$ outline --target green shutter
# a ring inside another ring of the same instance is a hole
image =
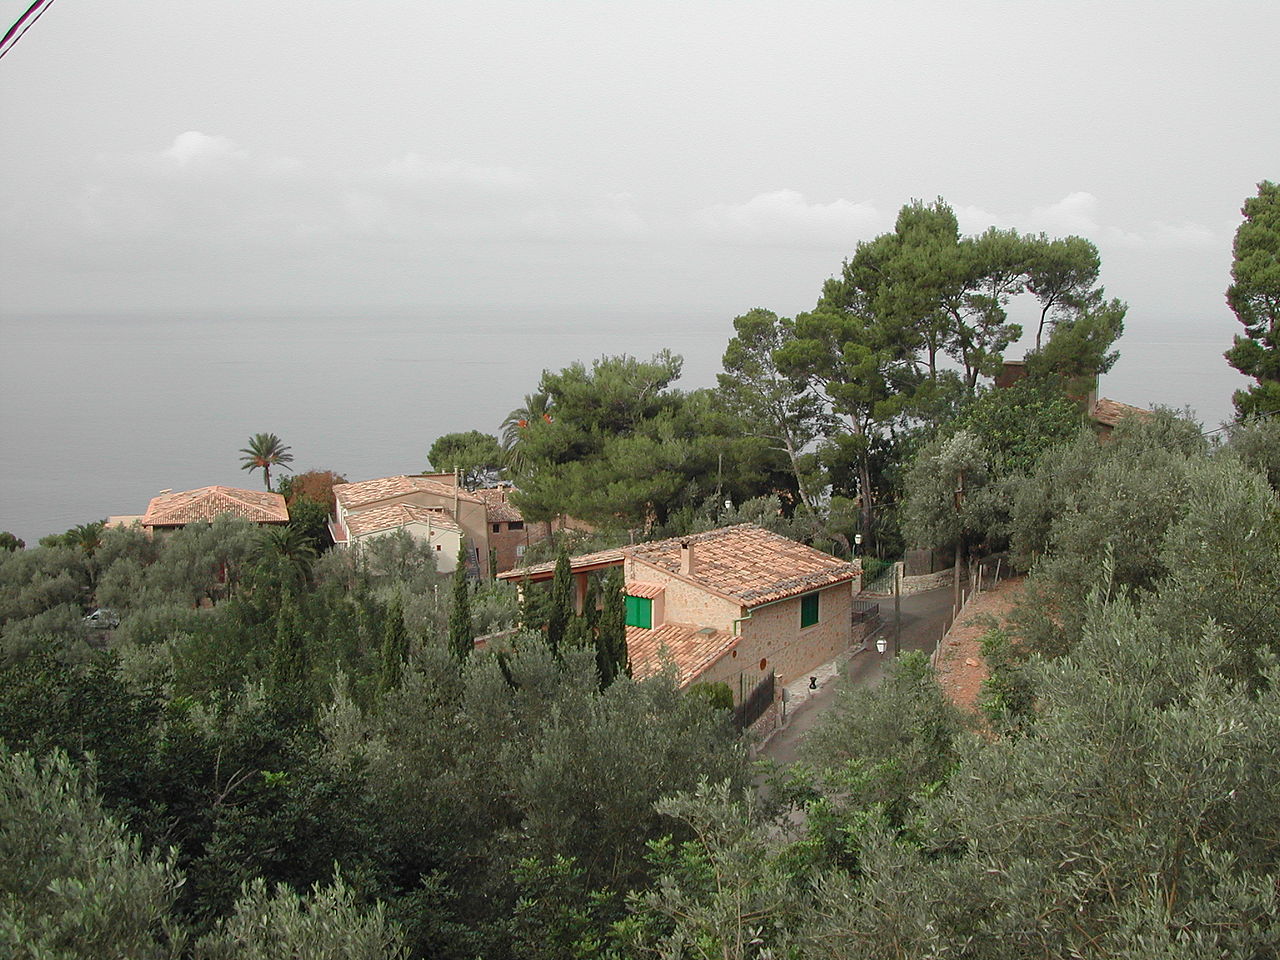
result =
[[[803,628],[811,626],[819,622],[819,593],[813,593],[801,597],[801,615],[800,626]]]
[[[625,597],[626,611],[626,625],[648,629],[652,628],[652,599],[635,597],[629,595]]]

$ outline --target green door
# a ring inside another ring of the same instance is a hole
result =
[[[652,599],[635,597],[629,595],[625,597],[626,613],[626,625],[648,629],[652,628]]]

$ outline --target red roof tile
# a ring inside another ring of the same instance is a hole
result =
[[[336,499],[346,510],[352,510],[385,500],[408,496],[417,493],[428,493],[451,499],[456,495],[454,485],[419,476],[403,475],[351,483],[334,485],[333,490]],[[484,502],[472,494],[459,489],[456,494],[459,500],[478,503]]]
[[[622,564],[624,558],[622,549],[613,549],[570,558],[571,571],[591,570]],[[520,580],[527,576],[536,579],[545,579],[554,572],[555,560],[524,567],[516,568],[499,574],[497,578],[507,580]]]
[[[858,563],[848,563],[828,554],[751,524],[743,524],[689,536],[636,545],[624,550],[636,560],[751,607],[853,580],[861,567]],[[693,567],[689,574],[681,574],[682,545],[686,542],[692,547]]]
[[[376,505],[347,515],[347,526],[350,537],[355,538],[400,527],[413,522],[428,523],[434,528],[460,532],[461,527],[450,517],[441,511],[404,503],[392,503]]]
[[[1133,406],[1106,398],[1098,398],[1090,412],[1091,419],[1105,426],[1114,427],[1124,418],[1130,416],[1150,417],[1152,412],[1146,409]]]
[[[509,499],[509,495],[514,488],[500,487],[480,489],[473,492],[475,496],[482,500],[486,505],[486,518],[488,522],[520,522],[524,518],[519,510]]]
[[[677,668],[679,685],[683,686],[694,681],[712,665],[737,645],[738,638],[721,631],[682,624],[665,624],[655,629],[628,627],[626,631],[627,644],[633,677],[638,680],[658,674],[670,663]]]
[[[289,517],[284,499],[280,494],[215,485],[188,491],[162,494],[152,499],[140,522],[144,526],[179,526],[195,522],[211,522],[218,517],[227,515],[260,523],[286,523]]]
[[[633,597],[653,599],[663,594],[665,587],[663,584],[651,583],[636,581],[628,581],[625,585],[625,593]]]

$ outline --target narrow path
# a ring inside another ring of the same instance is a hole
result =
[[[889,639],[889,652],[882,656],[875,651],[874,637],[867,639],[865,651],[853,653],[842,670],[836,672],[806,699],[788,704],[787,724],[760,747],[759,755],[768,758],[779,766],[789,765],[797,758],[799,744],[835,700],[837,691],[842,685],[869,686],[878,683],[883,676],[887,660],[891,660],[894,623],[893,599],[879,600],[882,625],[876,636],[883,635]],[[918,650],[931,653],[938,643],[952,603],[952,588],[948,586],[902,598],[901,651]]]

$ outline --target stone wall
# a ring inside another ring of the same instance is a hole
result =
[[[954,567],[947,569],[919,576],[902,576],[900,584],[900,595],[907,596],[953,584]],[[891,579],[887,592],[868,593],[863,596],[876,597],[893,597]],[[900,562],[897,566],[901,569],[903,566]]]
[[[765,662],[764,673],[771,669],[776,673],[779,685],[783,686],[808,673],[814,668],[830,661],[849,648],[852,640],[852,590],[846,582],[819,592],[819,622],[807,628],[800,628],[801,598],[797,597],[752,611],[751,618],[743,621],[738,649],[740,657],[759,669],[760,660]]]
[[[657,620],[658,606],[655,602],[655,628],[666,622],[711,627],[732,634],[734,620],[743,614],[739,604],[709,592],[656,567],[627,558],[624,572],[627,580],[659,584],[665,588],[663,602],[663,621]]]

